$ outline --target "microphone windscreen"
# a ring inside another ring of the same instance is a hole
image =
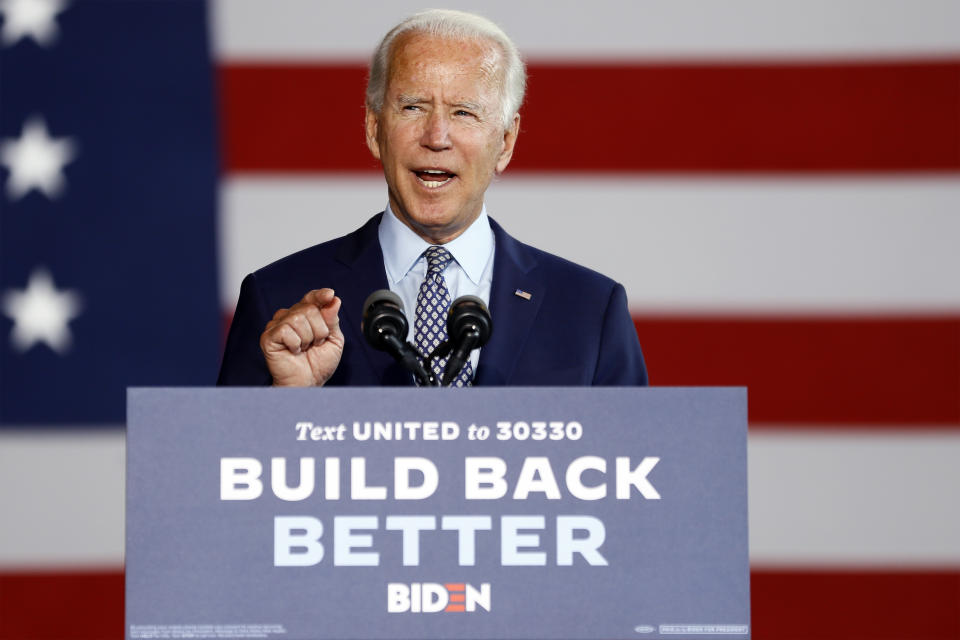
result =
[[[367,317],[372,307],[381,303],[393,306],[403,312],[404,308],[403,303],[399,295],[388,289],[381,289],[373,292],[366,299],[363,306],[363,318]]]
[[[369,344],[375,348],[381,350],[387,350],[386,336],[390,335],[402,340],[406,337],[409,325],[403,311],[403,302],[397,294],[387,289],[381,289],[370,294],[364,303],[362,315],[361,330]]]
[[[481,347],[488,341],[492,333],[492,319],[484,301],[476,296],[466,295],[457,298],[451,305],[448,315],[448,333],[452,340],[457,341],[463,331],[474,328],[478,332],[477,341],[473,348]]]

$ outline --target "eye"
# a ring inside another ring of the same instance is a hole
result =
[[[459,117],[474,117],[474,114],[471,112],[463,109],[459,109],[454,112],[454,116],[455,115]]]
[[[401,109],[408,111],[417,111],[421,109],[422,108],[418,105],[404,105]]]

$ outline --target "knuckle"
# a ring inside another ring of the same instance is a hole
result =
[[[305,319],[304,313],[300,310],[292,311],[287,318],[286,322],[292,326],[294,326],[298,324],[302,324]]]

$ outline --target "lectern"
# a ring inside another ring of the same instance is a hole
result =
[[[215,638],[423,640],[609,640],[659,638],[750,637],[746,461],[746,389],[738,388],[200,389],[131,389],[128,393],[127,473],[126,638]]]

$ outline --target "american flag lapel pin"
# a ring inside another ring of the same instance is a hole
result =
[[[528,301],[532,299],[532,294],[521,289],[516,289],[514,293],[515,295]]]

